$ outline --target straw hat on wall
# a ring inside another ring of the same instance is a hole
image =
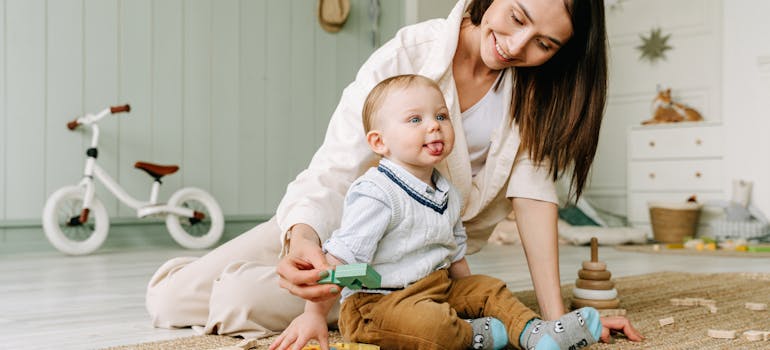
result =
[[[335,33],[340,31],[347,19],[350,11],[350,4],[349,0],[318,0],[318,19],[319,23],[324,30],[331,33]]]

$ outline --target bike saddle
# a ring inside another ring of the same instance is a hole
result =
[[[178,171],[179,167],[176,165],[169,165],[167,166],[138,161],[135,164],[135,168],[143,170],[147,173],[154,178],[159,181],[163,176],[172,174]]]

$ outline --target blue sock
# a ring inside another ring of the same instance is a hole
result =
[[[522,349],[546,350],[575,349],[582,348],[597,342],[601,335],[602,326],[600,320],[600,315],[596,309],[590,307],[586,307],[563,315],[559,320],[551,321],[545,321],[538,319],[534,319],[528,322],[519,338]]]
[[[507,346],[508,342],[507,332],[504,325],[499,319],[490,317],[484,317],[465,321],[470,323],[473,329],[473,335],[471,349],[498,350],[505,348]]]

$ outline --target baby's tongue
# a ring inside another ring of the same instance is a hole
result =
[[[444,145],[440,142],[434,142],[432,143],[428,143],[426,146],[429,150],[431,154],[437,155],[442,153]]]

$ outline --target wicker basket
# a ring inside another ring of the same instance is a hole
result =
[[[697,203],[689,202],[678,203],[660,202],[649,202],[648,204],[654,240],[664,243],[683,243],[685,237],[695,237],[699,220],[702,205]]]

